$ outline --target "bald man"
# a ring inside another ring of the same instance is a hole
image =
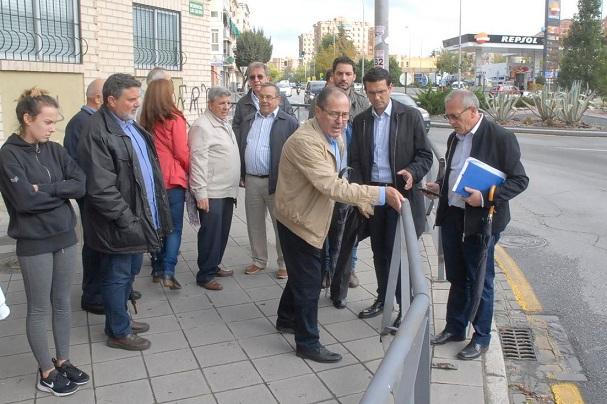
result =
[[[83,128],[88,119],[100,108],[103,103],[102,91],[104,80],[100,79],[95,79],[88,86],[86,92],[86,103],[80,110],[69,122],[66,127],[64,142],[64,146],[67,150],[69,155],[78,163],[77,152],[79,139]],[[82,309],[94,314],[104,314],[104,309],[100,291],[100,282],[98,265],[99,261],[99,257],[98,253],[87,245],[83,243],[82,252],[83,278],[82,284],[83,294],[81,300],[81,305]],[[82,216],[83,208],[83,199],[77,200]]]
[[[83,126],[90,116],[96,112],[103,103],[102,88],[105,80],[99,79],[95,79],[88,85],[86,92],[86,104],[82,106],[80,110],[69,122],[66,127],[64,142],[64,146],[67,150],[69,155],[78,163],[77,152],[79,137]]]

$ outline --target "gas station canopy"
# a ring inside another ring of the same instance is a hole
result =
[[[537,51],[543,51],[544,45],[544,38],[535,36],[505,35],[499,35],[481,33],[477,34],[465,34],[461,36],[461,49],[465,52],[471,52],[480,51],[484,53],[502,53],[523,54],[534,53]],[[449,51],[457,51],[459,48],[459,40],[457,36],[443,41],[444,48]]]

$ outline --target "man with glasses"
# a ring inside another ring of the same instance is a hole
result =
[[[463,197],[453,192],[452,188],[467,158],[474,157],[507,174],[505,182],[497,188],[494,194],[495,213],[493,217],[492,236],[488,247],[484,287],[477,313],[472,323],[475,332],[469,344],[457,354],[458,359],[469,360],[477,358],[487,350],[490,340],[494,293],[494,246],[510,219],[509,200],[524,191],[529,183],[520,159],[520,148],[514,134],[484,117],[479,111],[479,100],[469,89],[453,90],[445,99],[445,116],[454,130],[447,140],[447,166],[444,179],[426,184],[429,190],[440,194],[436,223],[441,230],[447,280],[451,283],[447,305],[445,329],[431,340],[432,345],[440,345],[448,342],[465,340],[472,295],[471,291],[475,282],[481,256],[480,234],[488,211],[487,194],[471,188],[465,187],[470,196]]]
[[[274,216],[274,196],[278,173],[278,165],[283,145],[291,134],[297,129],[299,125],[296,119],[278,108],[281,98],[279,88],[273,83],[263,83],[258,93],[260,109],[246,117],[240,126],[240,133],[236,133],[240,151],[241,165],[241,183],[245,188],[245,209],[252,262],[245,268],[245,274],[252,275],[266,268],[268,257],[266,231],[266,212],[269,212],[276,232],[276,220]],[[278,279],[284,279],[288,277],[277,232],[276,234],[276,246],[278,270],[276,274]]]
[[[350,153],[350,164],[353,169],[350,179],[356,183],[383,186],[393,186],[409,200],[418,238],[425,228],[425,208],[423,196],[418,189],[418,185],[432,166],[433,156],[427,140],[422,117],[418,110],[391,99],[392,85],[389,72],[381,68],[373,68],[367,72],[363,78],[363,83],[369,100],[372,106],[355,118],[353,122],[353,138]],[[359,313],[359,318],[370,318],[379,315],[383,310],[395,234],[399,213],[381,206],[376,206],[374,215],[368,222],[375,271],[378,285],[376,302]],[[400,305],[400,287],[397,285],[396,296]],[[394,327],[400,326],[400,313],[395,322]]]
[[[239,99],[236,106],[232,122],[232,126],[234,133],[240,133],[240,127],[245,118],[257,111],[259,111],[260,105],[258,97],[262,84],[269,82],[269,75],[267,66],[263,63],[259,62],[252,62],[248,67],[246,73],[250,89],[248,93]],[[279,105],[279,109],[294,117],[294,113],[292,108],[286,97],[283,97]]]
[[[335,201],[354,205],[367,216],[373,213],[373,206],[387,203],[396,210],[400,210],[402,195],[392,187],[363,186],[338,178],[338,164],[345,149],[342,134],[349,117],[349,100],[341,89],[334,87],[327,87],[318,95],[315,118],[307,121],[287,140],[283,148],[278,171],[278,179],[275,198],[275,213],[279,235],[289,276],[279,304],[276,328],[282,332],[295,333],[296,356],[319,362],[336,362],[341,360],[341,355],[328,350],[320,344],[317,320],[321,278],[321,250],[329,229]]]

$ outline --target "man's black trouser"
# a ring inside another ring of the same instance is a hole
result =
[[[382,206],[375,206],[374,210],[374,214],[369,220],[369,230],[373,255],[374,267],[378,284],[377,293],[377,299],[383,302],[385,298],[390,267],[390,263],[392,255],[396,229],[399,217],[399,213],[386,204]],[[396,290],[396,295],[397,301],[400,305],[401,298],[400,287],[400,277],[399,275]]]
[[[101,279],[102,275],[100,267],[101,258],[101,254],[88,246],[83,239],[82,252],[82,268],[83,272],[82,283],[82,289],[83,291],[81,301],[82,305],[90,306],[91,305],[102,305],[103,301],[101,293]],[[81,220],[84,213],[83,198],[77,200],[80,212]]]
[[[289,277],[281,298],[277,314],[277,326],[292,327],[295,331],[295,341],[298,348],[306,350],[319,348],[318,311],[318,303],[321,286],[321,249],[316,248],[299,237],[281,223],[277,222],[278,233],[282,248],[285,262]]]

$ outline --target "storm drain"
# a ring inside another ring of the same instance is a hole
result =
[[[499,329],[499,332],[503,350],[504,357],[508,359],[523,360],[537,360],[533,343],[533,334],[531,329],[527,328],[521,328],[505,327]]]

